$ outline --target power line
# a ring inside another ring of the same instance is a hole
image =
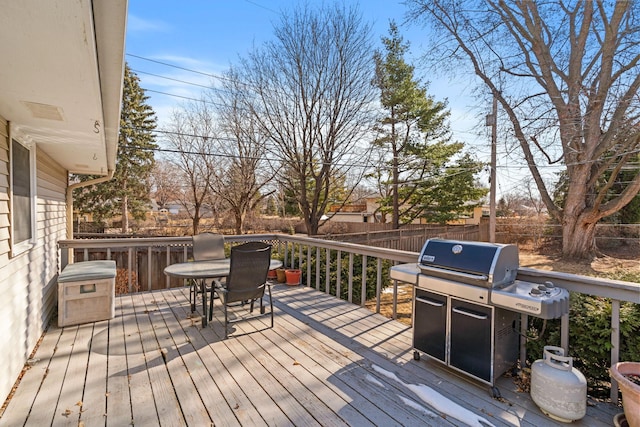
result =
[[[171,135],[202,139],[213,139],[221,141],[235,142],[237,139],[225,137],[215,137],[204,135],[192,134],[180,132],[175,132],[167,130],[160,130],[156,129],[151,132],[155,133]],[[573,164],[553,165],[539,165],[533,164],[539,169],[557,169],[561,167],[574,166],[584,164],[594,163],[600,160],[593,160]],[[529,164],[524,164],[522,165],[509,165],[499,166],[499,169],[519,169],[528,168]],[[361,167],[374,166],[374,164],[370,162],[366,164],[364,163],[341,164],[337,163],[338,166],[346,166]],[[618,155],[640,153],[640,148],[638,149],[629,151],[625,153],[621,153]],[[184,152],[188,154],[205,154],[214,155],[216,154],[204,153],[192,153]],[[131,127],[128,129],[137,130],[141,130],[140,128]],[[631,162],[632,166],[636,164],[636,162]],[[277,159],[269,159],[273,161],[277,161]]]
[[[277,14],[279,14],[279,12],[275,10],[260,4],[254,1],[250,0],[245,0],[246,2],[254,5],[261,8],[274,13]]]
[[[214,74],[192,69],[176,65],[161,61],[148,58],[133,54],[128,53],[125,55],[132,57],[142,60],[155,63],[166,66],[202,75],[210,77],[215,79],[226,80],[231,80],[226,77]]]
[[[203,88],[208,89],[223,91],[223,89],[216,88],[212,86],[208,85],[204,85],[179,79],[174,78],[161,75],[143,71],[135,69],[130,70],[138,74],[142,74],[151,76],[167,80],[173,81],[184,84]]]

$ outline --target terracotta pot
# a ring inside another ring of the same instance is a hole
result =
[[[286,277],[286,281],[287,285],[298,285],[300,284],[301,274],[301,270],[297,269],[289,269],[285,270]]]
[[[267,274],[267,278],[270,279],[275,279],[277,278],[277,274],[276,270],[269,270]]]
[[[635,375],[640,377],[640,362],[618,362],[610,368],[611,377],[617,381],[622,394],[622,401],[625,415],[627,422],[630,427],[640,427],[640,386],[629,379],[625,375]]]
[[[286,280],[285,269],[281,268],[277,269],[276,268],[276,273],[277,281],[280,283],[284,283]]]

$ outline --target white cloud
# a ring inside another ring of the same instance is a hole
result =
[[[153,20],[148,20],[144,19],[132,14],[128,14],[127,23],[127,31],[136,32],[164,32],[169,29],[169,25],[163,21]]]

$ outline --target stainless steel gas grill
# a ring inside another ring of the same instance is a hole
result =
[[[421,352],[434,359],[490,385],[517,361],[519,344],[518,323],[521,313],[547,319],[560,317],[569,311],[569,295],[567,291],[548,282],[543,285],[516,280],[519,263],[517,246],[491,243],[429,239],[423,247],[417,264],[403,264],[392,267],[390,274],[392,279],[414,284],[413,335],[414,357],[418,361]]]

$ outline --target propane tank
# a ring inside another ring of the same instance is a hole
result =
[[[560,422],[571,422],[582,418],[586,415],[587,383],[584,375],[573,366],[573,357],[564,356],[564,348],[552,346],[545,346],[543,352],[543,359],[538,360],[533,363],[531,371],[531,395],[532,399],[546,415]]]

